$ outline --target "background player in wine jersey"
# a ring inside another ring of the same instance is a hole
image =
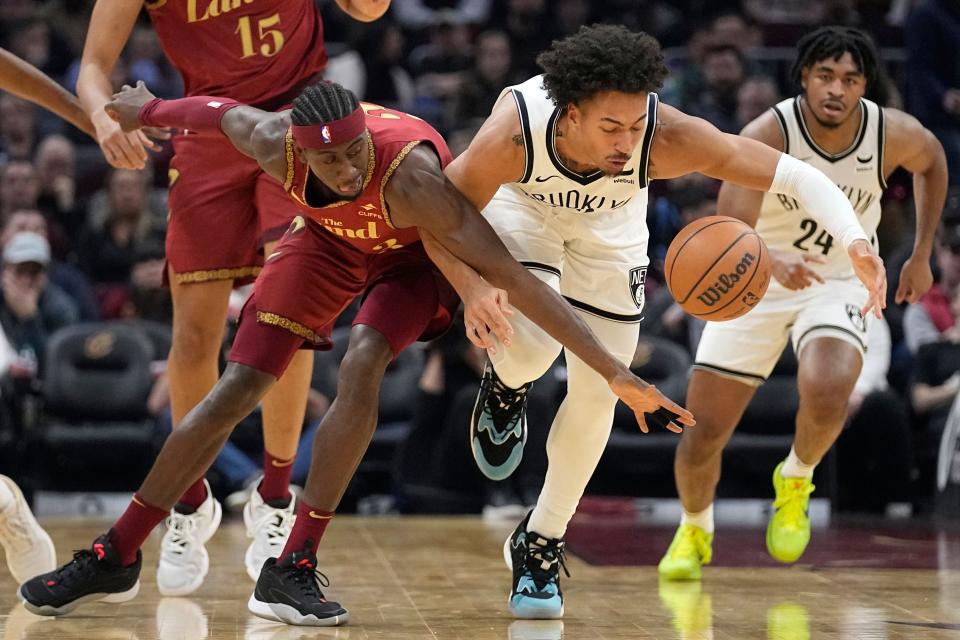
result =
[[[800,400],[794,444],[786,459],[774,470],[775,508],[765,536],[770,555],[784,563],[798,560],[811,537],[807,512],[813,470],[838,437],[846,417],[848,399],[860,372],[870,318],[859,313],[868,293],[856,279],[848,257],[836,246],[835,238],[795,199],[751,190],[726,182],[719,195],[718,213],[740,218],[755,227],[771,251],[774,279],[762,301],[745,316],[729,322],[707,324],[700,341],[687,395],[691,408],[700,408],[697,434],[684,434],[676,454],[675,475],[685,513],[673,543],[658,568],[667,579],[699,579],[702,565],[710,561],[714,522],[712,504],[720,472],[722,451],[754,393],[771,372],[789,338],[799,360],[798,385]],[[824,27],[800,39],[793,74],[803,93],[780,103],[745,127],[742,133],[817,167],[843,190],[875,245],[885,179],[899,166],[913,173],[917,223],[913,253],[902,269],[895,302],[915,302],[931,287],[930,254],[947,187],[945,157],[940,143],[911,116],[863,98],[879,79],[877,51],[866,33],[850,28]]]
[[[337,603],[325,601],[315,574],[317,545],[375,429],[379,386],[388,363],[408,344],[446,329],[458,301],[451,288],[427,257],[419,234],[427,234],[493,284],[505,288],[525,313],[601,375],[610,387],[642,419],[643,412],[669,411],[678,424],[693,425],[692,415],[637,378],[603,346],[558,295],[515,262],[489,225],[441,172],[451,156],[441,137],[421,119],[358,102],[352,93],[335,84],[310,85],[294,102],[292,113],[273,114],[217,97],[198,97],[166,102],[155,99],[142,85],[122,92],[108,108],[127,130],[143,125],[179,126],[213,134],[222,130],[236,147],[257,160],[306,212],[295,219],[265,266],[244,311],[228,367],[217,385],[170,436],[142,487],[114,528],[63,568],[25,583],[20,592],[31,611],[49,615],[65,614],[83,600],[125,601],[137,594],[141,545],[190,481],[204,472],[237,424],[277,380],[300,347],[328,348],[333,321],[355,296],[364,295],[340,369],[337,398],[316,433],[310,472],[293,529],[279,560],[267,560],[248,606],[257,615],[294,624],[325,626],[345,623],[348,613]]]
[[[886,284],[881,263],[843,193],[818,171],[751,139],[723,134],[708,123],[660,103],[655,92],[667,73],[658,43],[648,35],[617,26],[594,25],[556,43],[537,60],[546,73],[505,91],[468,149],[451,164],[446,174],[486,216],[515,258],[564,295],[605,346],[624,363],[631,363],[636,347],[643,304],[643,283],[647,263],[646,188],[649,180],[699,172],[753,188],[785,193],[806,205],[821,223],[839,235],[873,294],[864,311],[881,308]],[[609,438],[616,398],[580,359],[567,352],[568,383],[566,397],[552,425],[547,445],[549,466],[537,506],[510,537],[506,549],[513,571],[510,610],[518,617],[560,617],[564,610],[558,575],[563,561],[563,535]],[[530,382],[542,376],[559,354],[562,346],[529,319],[517,314],[511,322],[515,330],[510,349],[498,349],[485,373],[471,424],[471,445],[482,472],[502,478],[516,468],[525,437],[524,399]],[[447,264],[452,283],[459,288],[478,275]]]
[[[11,478],[0,474],[0,543],[4,548],[8,568],[15,579],[21,581],[37,573],[51,570],[56,564],[55,548],[51,539],[35,519],[21,491]],[[93,136],[93,127],[76,98],[36,68],[5,50],[0,48],[0,91],[6,91],[37,104],[58,115],[89,135]]]
[[[287,106],[304,86],[320,77],[327,62],[320,14],[313,0],[98,0],[93,10],[78,80],[78,93],[96,128],[96,137],[109,163],[117,168],[143,168],[147,147],[154,147],[141,130],[125,133],[102,110],[114,91],[108,79],[142,7],[146,8],[164,51],[183,77],[187,95],[224,95],[271,111]],[[215,383],[230,294],[233,285],[251,281],[259,270],[261,248],[268,253],[298,210],[276,182],[263,173],[253,160],[236,151],[225,139],[200,139],[187,131],[173,138],[174,155],[171,163],[166,257],[174,311],[172,346],[168,361],[173,422],[175,427]],[[308,352],[297,356],[283,379],[263,401],[265,457],[264,477],[245,508],[244,515],[252,541],[246,555],[248,573],[255,578],[263,561],[283,543],[281,532],[289,530],[292,514],[288,482],[305,411],[312,357]],[[188,490],[172,516],[163,543],[157,580],[162,595],[186,595],[200,586],[209,567],[204,543],[216,531],[222,511],[202,478]],[[337,0],[338,5],[357,20],[374,20],[386,10],[390,0]]]

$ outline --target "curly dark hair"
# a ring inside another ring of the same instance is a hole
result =
[[[577,33],[552,43],[551,47],[537,57],[537,63],[544,71],[543,86],[557,106],[576,104],[600,92],[613,91],[628,93],[644,93],[659,89],[668,73],[659,43],[651,36],[643,32],[633,32],[622,26],[597,24],[581,27]]]
[[[797,45],[797,56],[791,70],[791,78],[799,88],[801,83],[802,71],[820,61],[831,59],[837,62],[846,52],[850,54],[859,70],[865,77],[868,97],[881,104],[886,103],[885,78],[879,62],[879,54],[873,41],[868,34],[856,28],[835,26],[826,26],[809,33],[802,37]]]
[[[359,105],[358,99],[351,91],[336,83],[330,82],[321,82],[313,85],[306,86],[298,96],[293,100],[291,118],[293,124],[300,126],[328,123],[345,117],[351,114]]]

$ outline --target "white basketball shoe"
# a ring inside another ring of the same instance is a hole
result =
[[[161,542],[161,551],[157,574],[157,583],[160,593],[165,596],[182,596],[190,594],[200,587],[209,569],[209,557],[204,545],[216,532],[222,517],[221,505],[214,498],[208,483],[204,480],[207,490],[207,499],[191,514],[181,514],[173,510],[166,521],[167,530]]]

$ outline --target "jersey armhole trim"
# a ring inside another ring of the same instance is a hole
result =
[[[877,172],[878,180],[881,190],[885,191],[887,188],[887,183],[884,174],[884,159],[885,137],[885,120],[883,107],[877,104],[878,114],[878,157]]]
[[[284,139],[285,151],[286,173],[283,188],[285,192],[290,192],[293,183],[294,175],[294,143],[292,133],[292,127],[288,127]]]
[[[774,114],[781,130],[783,138],[784,146],[783,153],[790,155],[790,140],[786,121],[781,111],[775,106],[770,108]]]
[[[511,93],[516,103],[517,108],[520,120],[525,156],[525,166],[523,175],[518,183],[527,183],[532,176],[534,159],[534,153],[528,112],[522,93],[515,89],[511,89]]]
[[[381,211],[385,223],[392,229],[397,229],[392,222],[387,204],[385,198],[385,189],[389,180],[405,157],[417,146],[423,141],[421,140],[413,140],[405,145],[391,162],[385,171],[379,186],[379,194],[381,207]]]
[[[647,125],[641,145],[641,150],[640,167],[642,171],[642,183],[641,188],[645,188],[649,186],[650,181],[649,176],[649,170],[650,152],[657,125],[658,95],[653,92],[649,92],[647,102]]]

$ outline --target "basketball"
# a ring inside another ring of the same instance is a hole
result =
[[[758,234],[744,222],[728,216],[707,216],[691,223],[680,231],[669,246],[664,265],[665,278],[670,293],[686,312],[701,319],[713,321],[726,321],[742,316],[758,303],[766,291],[771,277],[771,265],[767,248]]]

